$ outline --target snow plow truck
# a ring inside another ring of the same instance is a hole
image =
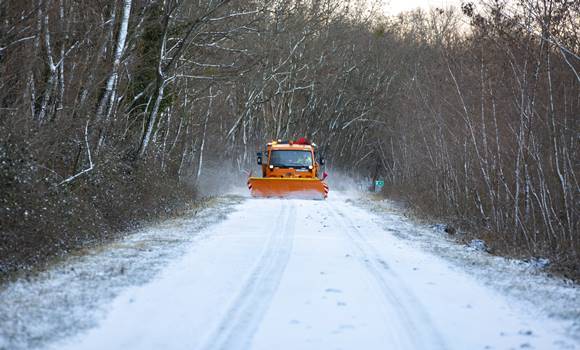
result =
[[[316,159],[316,145],[304,138],[294,141],[284,141],[280,140],[268,142],[263,151],[257,153],[257,162],[261,167],[262,177],[249,177],[247,184],[252,196],[259,197],[296,198],[313,199],[326,199],[329,190],[328,186],[324,181],[326,177],[325,172],[320,179],[321,166],[325,164],[323,158]]]

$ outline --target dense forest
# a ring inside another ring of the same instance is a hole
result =
[[[486,240],[497,253],[520,257],[549,257],[558,270],[577,278],[580,270],[579,174],[580,160],[580,2],[569,0],[531,0],[464,2],[460,8],[418,10],[386,17],[378,3],[358,0],[0,0],[0,271],[2,275],[38,266],[50,258],[108,239],[137,223],[177,212],[187,207],[208,177],[241,178],[254,166],[256,150],[267,140],[305,136],[317,142],[330,170],[385,181],[384,194],[407,202],[420,214],[445,220]]]

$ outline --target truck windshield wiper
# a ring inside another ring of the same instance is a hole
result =
[[[275,167],[286,168],[308,168],[308,166],[307,165],[295,164],[271,164]]]

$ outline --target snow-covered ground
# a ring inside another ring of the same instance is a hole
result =
[[[51,349],[428,349],[580,349],[580,292],[577,286],[539,273],[525,264],[472,251],[449,241],[436,230],[413,223],[387,202],[373,202],[350,195],[333,192],[327,201],[256,199],[225,196],[212,207],[191,217],[168,222],[141,232],[86,256],[75,258],[34,279],[17,281],[0,290],[0,349],[46,348]]]

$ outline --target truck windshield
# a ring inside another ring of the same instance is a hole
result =
[[[270,160],[269,164],[277,167],[298,168],[308,167],[313,165],[311,151],[277,150],[271,152],[270,156]]]

